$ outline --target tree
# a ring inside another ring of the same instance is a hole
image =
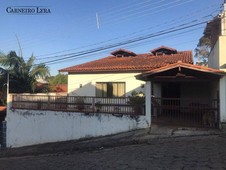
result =
[[[50,75],[48,67],[44,64],[40,64],[34,65],[35,57],[32,55],[26,63],[23,57],[19,57],[14,51],[12,51],[7,55],[0,54],[0,65],[5,68],[4,69],[8,71],[9,75],[9,80],[10,84],[9,91],[12,93],[24,93],[26,92],[31,93],[35,92],[36,88],[36,80],[37,78],[41,78],[45,79],[46,77]],[[6,83],[6,74],[5,77],[2,77],[2,81],[3,79]]]
[[[207,64],[208,62],[208,58],[211,48],[211,43],[210,38],[204,35],[205,36],[202,36],[199,40],[199,42],[195,50],[195,56],[198,60],[199,61],[205,63],[203,64]]]
[[[55,76],[53,76],[48,79],[49,80],[49,84],[51,85],[66,84],[67,84],[67,75],[62,74],[58,74]]]
[[[49,85],[49,89],[54,92],[55,91],[57,91],[57,85],[67,84],[67,79],[68,81],[67,77],[68,76],[63,74],[59,74],[55,76],[53,76],[48,78]]]

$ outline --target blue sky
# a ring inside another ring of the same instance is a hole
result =
[[[52,75],[57,74],[58,70],[67,67],[104,57],[108,55],[113,51],[119,48],[124,48],[139,53],[145,53],[153,49],[162,45],[168,46],[180,50],[194,50],[203,32],[205,24],[200,24],[210,19],[219,13],[222,8],[223,0],[73,0],[56,1],[50,0],[0,0],[0,18],[1,22],[0,43],[0,51],[6,54],[12,50],[19,53],[19,47],[17,39],[19,40],[25,60],[33,54],[36,56],[36,63],[46,63],[49,67]],[[41,6],[50,10],[51,14],[35,15],[23,15],[8,13],[6,9],[14,6]],[[149,34],[150,38],[134,43],[121,45],[93,53],[89,53],[96,49],[108,47],[110,45],[128,41],[138,37],[147,37]],[[99,25],[98,30],[96,14],[98,15]],[[77,55],[82,53],[87,53],[86,55]],[[169,31],[173,31],[170,33],[165,33]],[[52,62],[49,61],[56,60]]]

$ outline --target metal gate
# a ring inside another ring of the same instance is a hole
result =
[[[2,121],[1,123],[0,121],[0,147],[1,149],[6,147],[6,121]]]
[[[5,119],[6,115],[6,106],[0,106],[0,147],[1,149],[6,147],[6,123]]]
[[[177,125],[188,126],[203,127],[214,128],[218,127],[219,121],[219,100],[217,99],[191,99],[169,98],[162,98],[152,97],[152,117],[153,122],[160,123]]]

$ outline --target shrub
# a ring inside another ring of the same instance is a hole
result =
[[[129,96],[129,101],[127,103],[131,105],[132,105],[134,112],[138,114],[138,113],[142,113],[143,107],[145,103],[145,98],[143,93],[141,92],[137,93],[139,92],[133,91],[131,94],[131,96]]]

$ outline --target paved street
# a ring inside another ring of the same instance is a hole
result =
[[[197,169],[226,169],[226,136],[222,135],[212,135],[208,136],[201,136],[168,138],[158,139],[153,139],[146,143],[109,148],[102,148],[92,151],[78,151],[63,153],[58,153],[33,156],[16,157],[4,158],[0,158],[0,170],[12,170],[14,169],[19,170],[47,169],[54,170],[68,170],[75,169],[82,170],[95,169],[99,170],[112,169],[126,169],[130,170],[137,169],[182,169],[186,170]]]

